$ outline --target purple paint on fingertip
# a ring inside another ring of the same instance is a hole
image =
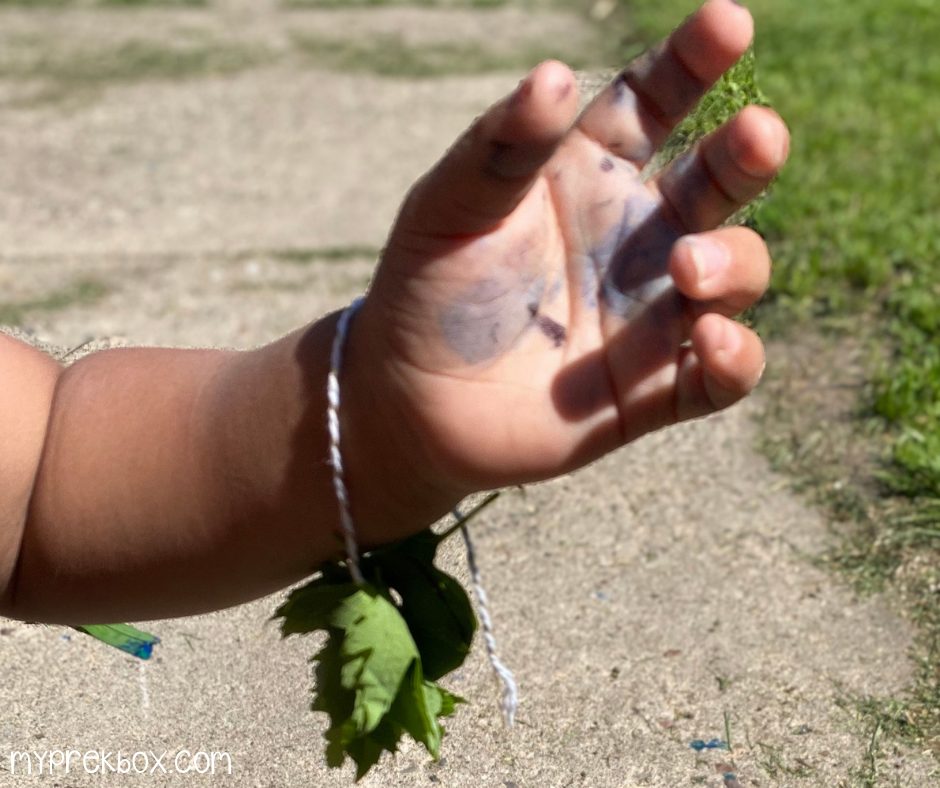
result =
[[[570,81],[565,84],[561,86],[556,89],[556,99],[559,103],[563,101],[570,95],[573,85]]]
[[[614,164],[613,160],[609,157],[604,156],[600,163],[600,169],[605,172],[609,172],[614,169]]]

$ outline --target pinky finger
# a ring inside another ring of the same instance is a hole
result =
[[[760,380],[764,365],[764,353],[762,343],[756,333],[746,327],[718,314],[711,313],[702,316],[693,326],[691,334],[691,348],[684,349],[680,357],[676,385],[676,421],[683,421],[704,416],[733,405],[751,392]]]

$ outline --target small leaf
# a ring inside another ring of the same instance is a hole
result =
[[[463,698],[452,693],[438,686],[438,689],[441,695],[441,708],[438,716],[446,717],[453,715],[456,709],[456,704],[465,704],[467,701]]]
[[[477,625],[477,621],[467,594],[457,580],[434,566],[433,561],[440,538],[428,530],[376,555],[372,560],[373,571],[378,571],[386,584],[397,591],[402,598],[401,613],[420,652],[424,675],[434,681],[461,666],[469,652]]]
[[[338,603],[343,599],[355,593],[358,587],[345,576],[345,582],[335,583],[328,580],[325,574],[300,588],[294,590],[287,599],[275,612],[274,618],[281,618],[281,633],[283,638],[295,634],[302,634],[328,628],[331,617]]]
[[[358,737],[375,729],[394,701],[402,682],[412,663],[419,659],[418,651],[405,622],[392,602],[375,587],[367,584],[351,596],[341,601],[334,612],[331,623],[334,628],[345,630],[341,651],[341,682],[344,688],[355,691],[356,695],[352,717]]]
[[[465,659],[477,624],[467,595],[457,581],[432,565],[440,537],[428,531],[399,544],[378,550],[365,556],[360,565],[367,582],[360,587],[350,582],[347,568],[338,564],[322,566],[320,576],[292,593],[276,612],[283,636],[323,629],[329,634],[326,643],[311,661],[315,662],[316,691],[310,708],[328,714],[331,723],[325,734],[327,765],[341,768],[347,755],[356,763],[357,782],[380,760],[383,751],[396,752],[405,732],[426,747],[433,757],[438,758],[444,730],[438,718],[453,714],[457,703],[464,701],[430,681],[460,666]],[[396,606],[389,589],[394,589],[401,597],[401,607]]]
[[[441,735],[441,729],[437,722],[436,712],[440,710],[440,704],[433,705],[429,704],[429,697],[424,690],[424,682],[419,664],[415,663],[406,679],[390,714],[408,733],[414,740],[423,744],[435,759],[439,758]]]
[[[343,627],[330,628],[327,642],[312,660],[316,662],[316,693],[311,708],[328,714],[331,723],[325,734],[327,764],[332,768],[342,767],[347,753],[357,765],[357,780],[375,764],[384,750],[395,751],[404,729],[377,708],[377,693],[383,682],[376,675],[374,662],[382,662],[382,649],[374,645],[367,650],[371,653],[365,656],[359,648],[364,638],[369,637],[370,619],[375,619],[374,610],[362,609],[370,606],[368,601],[348,599],[349,604],[339,606],[334,612],[339,623],[349,625],[354,637]],[[363,721],[370,719],[370,713],[376,717],[374,728],[363,732]],[[357,592],[370,599],[375,588]],[[379,596],[391,609],[396,617],[398,612],[383,597]],[[349,649],[361,651],[350,658]],[[379,664],[380,674],[388,666]],[[406,631],[403,621],[400,627]]]

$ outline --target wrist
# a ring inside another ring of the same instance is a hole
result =
[[[450,511],[469,492],[452,483],[436,466],[429,448],[432,442],[417,423],[391,353],[371,319],[368,299],[350,323],[340,377],[341,396],[340,419],[342,439],[341,446],[352,513],[358,540],[364,549],[404,538],[429,526]]]

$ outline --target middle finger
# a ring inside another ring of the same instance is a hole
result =
[[[769,109],[752,106],[746,108],[699,144],[676,159],[652,180],[651,185],[658,189],[666,203],[673,209],[680,224],[686,232],[700,232],[716,227],[761,193],[777,175],[786,160],[789,148],[789,136],[785,125],[778,115]]]

